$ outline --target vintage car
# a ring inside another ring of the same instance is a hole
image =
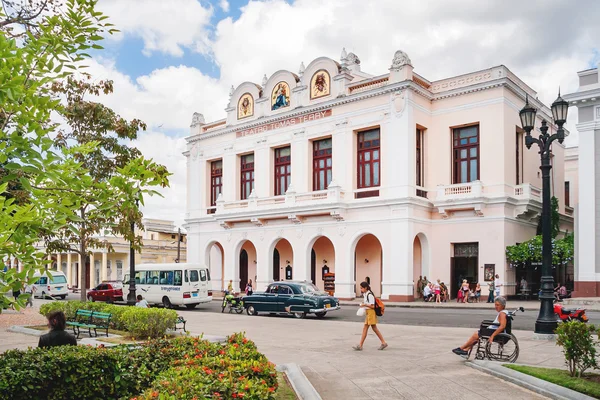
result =
[[[263,313],[278,314],[292,314],[297,318],[303,318],[308,314],[315,314],[317,318],[323,318],[328,312],[340,309],[339,300],[322,291],[310,282],[288,281],[283,281],[270,284],[265,292],[256,292],[251,295],[243,297],[244,305],[247,311],[248,315],[258,315],[259,312]]]

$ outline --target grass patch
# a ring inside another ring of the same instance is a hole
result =
[[[275,400],[297,400],[297,396],[287,380],[284,374],[279,371],[277,375],[278,384],[278,388],[275,394]]]
[[[544,368],[507,364],[505,367],[515,370],[558,385],[584,394],[596,398],[600,398],[600,375],[587,373],[583,378],[571,377],[568,371],[558,369]]]

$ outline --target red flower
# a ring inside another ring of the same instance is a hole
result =
[[[268,390],[270,392],[274,392],[275,391],[275,387],[269,387]]]
[[[244,338],[242,342],[244,344],[248,343],[248,339]]]
[[[159,395],[160,394],[156,391],[154,391],[151,393],[152,397],[158,397]]]
[[[260,371],[261,373],[261,368],[259,367],[252,367],[252,371],[255,372],[259,373]]]
[[[249,386],[247,385],[245,385],[244,390],[248,391],[249,390]]]
[[[233,393],[232,396],[233,398],[237,398],[237,394]]]
[[[234,343],[233,346],[234,348],[238,348],[240,346],[236,343]]]
[[[225,353],[225,351],[224,350],[220,350],[219,353],[220,355],[224,355]]]

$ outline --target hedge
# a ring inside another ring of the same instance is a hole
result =
[[[184,337],[171,340],[159,339],[134,348],[119,346],[111,348],[98,348],[87,346],[68,346],[22,350],[10,350],[0,356],[0,370],[5,371],[0,376],[0,392],[7,398],[17,400],[34,398],[43,400],[74,399],[202,399],[206,398],[221,399],[241,398],[250,399],[273,399],[277,388],[277,378],[274,366],[257,350],[255,345],[242,334],[236,334],[229,337],[226,344],[213,343],[197,338]]]
[[[44,304],[40,307],[40,314],[45,316],[54,311],[63,311],[68,319],[75,318],[76,312],[79,309],[111,313],[111,328],[123,331],[128,331],[133,337],[150,338],[155,338],[163,336],[168,328],[173,327],[177,318],[177,313],[173,310],[154,308],[149,309],[145,308],[122,306],[98,302],[69,301],[65,302],[52,302]]]

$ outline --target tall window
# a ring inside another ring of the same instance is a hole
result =
[[[358,140],[357,153],[358,161],[357,163],[358,167],[357,175],[358,179],[357,184],[358,189],[380,186],[380,132],[379,128],[370,130],[361,132],[357,134]]]
[[[565,198],[565,206],[570,207],[570,182],[568,181],[567,180],[564,184],[564,188],[565,192],[564,194]]]
[[[416,186],[421,187],[425,187],[424,176],[424,154],[423,129],[416,129],[416,143],[415,166],[416,170],[415,171],[415,182]],[[417,188],[416,195],[422,197],[426,197],[426,192]]]
[[[222,160],[219,160],[211,162],[211,182],[210,203],[211,207],[216,206],[216,202],[220,193],[222,192]]]
[[[453,183],[466,183],[479,180],[479,161],[480,157],[479,152],[479,125],[453,129],[453,160],[454,164],[453,173]]]
[[[254,154],[249,154],[241,157],[241,199],[244,200],[248,198],[254,188]]]
[[[326,189],[331,181],[332,177],[332,139],[330,138],[313,142],[313,190],[316,191]]]
[[[519,185],[523,183],[522,160],[522,145],[523,141],[522,137],[523,137],[521,132],[516,132],[516,146],[515,150],[516,160],[516,185]]]
[[[275,182],[274,193],[276,196],[285,194],[291,181],[291,149],[289,146],[287,147],[275,149]]]

